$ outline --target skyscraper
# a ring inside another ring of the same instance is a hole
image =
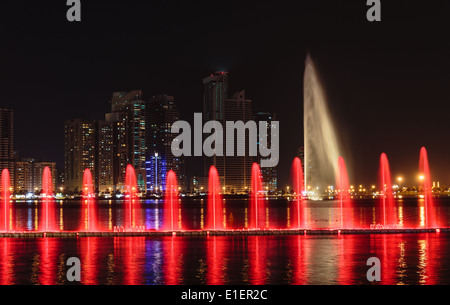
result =
[[[106,121],[112,123],[113,129],[113,139],[114,171],[114,182],[115,188],[122,191],[125,178],[126,165],[131,164],[135,169],[138,182],[138,186],[141,191],[145,191],[146,185],[146,172],[145,174],[146,160],[145,129],[145,103],[142,90],[135,90],[128,92],[114,92],[111,101],[111,113],[106,114]]]
[[[96,190],[101,193],[111,193],[114,188],[113,155],[113,131],[112,124],[108,122],[104,121],[95,121],[95,162],[95,175],[94,180],[96,184]]]
[[[0,108],[0,170],[8,169],[10,173],[11,185],[14,186],[14,155],[13,146],[14,142],[13,125],[13,109]]]
[[[264,186],[267,190],[274,193],[277,189],[278,180],[277,179],[277,171],[276,167],[261,167],[261,173],[263,181]],[[259,127],[259,122],[267,122],[266,128],[268,137],[267,138],[267,147],[271,147],[272,140],[271,133],[271,122],[276,120],[276,113],[266,112],[257,112],[255,115],[255,120],[258,125],[258,146],[259,144],[259,133],[261,130]],[[261,164],[261,157],[258,153],[257,161],[255,161],[259,164]]]
[[[84,169],[89,168],[92,172],[95,188],[97,192],[109,192],[113,187],[113,164],[112,153],[113,149],[112,136],[112,124],[104,121],[93,121],[76,119],[65,122],[65,176],[64,178],[66,191],[71,192],[80,192],[82,188]]]
[[[223,175],[223,180],[222,185],[225,189],[227,193],[243,193],[248,191],[251,185],[251,172],[252,164],[256,161],[255,157],[250,156],[249,149],[249,133],[244,128],[244,133],[235,132],[233,145],[235,150],[235,156],[229,156],[223,157],[223,173],[218,175]],[[245,124],[253,118],[252,108],[252,101],[247,99],[246,98],[244,89],[234,94],[232,98],[224,100],[224,121],[230,121],[234,122],[241,121]],[[237,146],[243,144],[245,148],[245,156],[237,156]],[[227,139],[225,143],[225,149],[232,143],[227,132]]]
[[[65,187],[67,192],[82,192],[83,174],[85,169],[88,168],[94,173],[95,161],[95,125],[93,121],[74,119],[65,122]]]
[[[225,101],[228,97],[228,93],[229,81],[228,72],[216,72],[203,79],[204,98],[203,109],[203,118],[204,122],[215,120],[224,123],[224,107]],[[213,165],[217,168],[222,184],[224,179],[225,167],[225,157],[217,156],[208,157],[204,156],[204,173],[201,185],[207,186],[207,179],[210,167]]]
[[[151,98],[146,105],[146,135],[147,157],[146,165],[147,171],[147,191],[154,192],[165,188],[165,183],[166,175],[169,170],[173,170],[178,178],[178,183],[181,187],[185,187],[185,182],[184,157],[174,157],[171,150],[171,144],[173,140],[177,135],[170,132],[172,124],[180,119],[180,110],[176,107],[174,97],[163,94]]]
[[[20,194],[25,195],[29,193],[37,194],[41,192],[42,188],[42,178],[43,172],[45,167],[49,167],[52,177],[52,186],[53,192],[57,192],[56,185],[57,178],[56,163],[54,162],[47,162],[39,160],[32,158],[21,158],[15,162],[15,178],[14,190],[16,194]]]
[[[219,121],[223,121],[224,102],[228,97],[228,84],[229,86],[228,72],[216,72],[203,79],[204,95],[204,100],[203,117],[205,121],[215,120]]]

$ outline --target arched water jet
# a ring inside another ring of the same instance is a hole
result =
[[[340,224],[340,228],[353,228],[353,222],[351,217],[352,205],[349,190],[350,186],[349,185],[349,180],[347,171],[344,159],[340,156],[338,159],[338,170],[336,178],[336,183],[337,189],[339,193],[339,206],[340,214],[339,218]]]
[[[249,217],[249,229],[261,229],[266,227],[265,222],[265,199],[263,191],[261,172],[259,165],[257,163],[253,163],[252,169],[251,192],[250,200]]]
[[[166,182],[166,186],[164,202],[164,221],[163,230],[169,231],[178,230],[182,229],[181,225],[181,221],[179,218],[179,210],[180,208],[178,192],[178,185],[176,175],[174,171],[170,170],[167,175]]]
[[[124,224],[125,228],[129,231],[135,231],[138,227],[140,231],[141,225],[141,214],[140,204],[138,198],[138,187],[136,175],[134,167],[129,163],[126,168],[124,189],[125,193],[125,207]]]
[[[94,185],[92,175],[90,169],[86,168],[83,174],[83,178],[82,205],[82,220],[80,230],[81,231],[93,232],[98,230],[98,220],[96,203],[95,198]]]
[[[216,167],[211,166],[209,173],[208,191],[207,212],[207,224],[206,229],[213,230],[219,230],[224,229],[224,222],[223,205],[221,193],[221,188],[219,176]]]
[[[382,153],[380,157],[379,172],[378,174],[379,178],[379,188],[381,192],[381,195],[378,200],[379,220],[384,226],[389,225],[395,225],[397,221],[395,215],[395,204],[393,194],[392,183],[389,162],[386,154]]]
[[[42,198],[42,203],[40,225],[40,231],[46,232],[55,231],[57,230],[55,212],[56,208],[55,203],[53,196],[53,186],[51,173],[49,167],[45,167],[43,171],[42,180],[42,192],[41,196]]]
[[[305,187],[310,197],[314,198],[320,195],[316,189],[322,190],[333,183],[338,171],[336,161],[340,155],[340,149],[330,113],[328,109],[327,101],[324,90],[314,64],[310,56],[308,55],[305,62],[304,85],[304,146],[305,160]]]
[[[10,174],[8,169],[3,169],[1,177],[1,192],[0,221],[0,230],[2,231],[9,232],[12,228],[11,229],[10,212]]]
[[[304,228],[306,224],[305,217],[305,211],[303,196],[304,187],[303,174],[303,170],[301,161],[297,156],[293,161],[291,168],[291,178],[294,192],[295,196],[293,202],[293,222],[292,228],[297,229]]]
[[[425,223],[424,222],[425,227],[434,227],[438,226],[437,220],[435,215],[434,202],[432,194],[431,176],[429,167],[427,151],[425,147],[422,147],[420,151],[420,159],[419,164],[420,178],[421,186],[423,190]]]

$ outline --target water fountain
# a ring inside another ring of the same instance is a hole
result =
[[[438,224],[435,216],[434,203],[433,199],[432,192],[431,176],[429,167],[427,151],[425,147],[422,147],[420,151],[420,157],[419,166],[420,178],[422,185],[424,202],[425,216],[425,227],[436,227]]]
[[[219,176],[216,167],[211,166],[209,173],[208,191],[207,212],[207,221],[206,230],[220,230],[224,229],[224,222],[223,203],[221,193],[221,188]]]
[[[49,167],[45,167],[43,171],[42,180],[42,195],[41,193],[42,200],[42,204],[40,222],[40,226],[39,230],[45,232],[57,231],[55,212],[56,208],[55,203],[53,196],[53,186],[51,173]]]
[[[338,172],[336,161],[340,155],[340,149],[330,113],[328,109],[327,100],[320,80],[314,64],[310,56],[308,55],[305,62],[304,85],[304,148],[305,184],[310,197],[314,198],[320,195],[316,188],[323,189],[332,184]],[[310,186],[311,191],[308,190],[308,186]]]
[[[340,156],[338,159],[338,170],[336,178],[336,184],[339,195],[340,219],[340,228],[353,228],[351,214],[352,208],[352,204],[349,191],[350,188],[348,175],[344,159]]]
[[[164,219],[163,230],[170,231],[181,230],[181,221],[179,218],[179,212],[180,206],[179,202],[178,189],[177,177],[174,171],[170,170],[167,174],[166,183],[165,197],[164,204]]]
[[[291,177],[292,181],[293,189],[295,196],[293,202],[293,212],[294,210],[293,217],[292,228],[297,229],[304,228],[306,224],[305,219],[305,214],[304,209],[305,211],[303,196],[304,187],[303,174],[303,170],[301,161],[297,156],[293,161],[291,168]]]
[[[11,230],[10,215],[10,175],[8,169],[3,169],[1,179],[1,197],[0,216],[1,220],[0,221],[0,230],[7,232]]]
[[[138,191],[138,187],[136,175],[134,167],[130,164],[128,164],[126,169],[125,176],[125,182],[124,186],[125,196],[125,202],[124,213],[125,211],[124,220],[124,226],[126,231],[139,231],[143,229],[142,227],[141,212],[138,196],[137,195]]]
[[[389,164],[387,156],[385,153],[382,153],[380,157],[379,174],[378,172],[379,182],[379,187],[381,191],[381,196],[378,201],[379,220],[383,226],[387,226],[396,225],[397,222],[395,214],[395,204],[393,194],[391,176]]]
[[[260,167],[257,163],[253,163],[252,167],[251,190],[250,202],[249,213],[249,229],[260,229],[265,228],[265,200],[263,190],[262,180]]]
[[[84,172],[83,176],[82,195],[82,219],[81,224],[80,231],[86,231],[91,232],[98,231],[98,227],[97,209],[95,200],[95,196],[93,180],[91,171],[87,168]]]

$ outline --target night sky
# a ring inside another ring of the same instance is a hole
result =
[[[450,114],[450,67],[449,54],[450,5],[448,1],[382,1],[382,22],[371,23],[366,20],[366,0],[338,1],[302,0],[290,1],[200,1],[196,0],[170,1],[82,1],[82,21],[71,23],[66,20],[66,1],[2,1],[0,5],[0,107],[12,107],[15,112],[15,148],[22,156],[43,158],[57,163],[62,169],[64,156],[63,125],[65,120],[75,118],[104,119],[104,114],[110,110],[109,100],[113,91],[143,90],[146,98],[162,93],[173,94],[185,120],[192,121],[194,112],[202,112],[202,78],[217,70],[230,71],[231,93],[243,89],[252,101],[254,110],[276,112],[280,121],[281,153],[279,168],[280,188],[288,184],[290,163],[303,142],[303,77],[305,56],[309,52],[319,69],[341,141],[346,149],[344,153],[353,183],[376,183],[379,155],[387,152],[394,176],[403,175],[406,185],[416,182],[420,146],[427,146],[433,179],[450,186]],[[198,160],[188,159],[187,166],[191,174],[199,174]]]

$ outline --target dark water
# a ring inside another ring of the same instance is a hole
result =
[[[381,262],[381,284],[450,284],[450,234],[444,233],[427,234],[343,235],[335,236],[246,236],[174,237],[134,237],[61,239],[57,238],[23,239],[0,238],[0,284],[66,284],[67,258],[74,256],[81,258],[81,284],[370,284],[366,278],[368,257],[378,257]],[[336,201],[308,202],[306,216],[311,227],[331,227],[337,220],[338,211]],[[57,202],[56,220],[58,228],[66,230],[75,230],[80,227],[81,203],[76,201]],[[38,227],[39,203],[33,202],[15,203],[13,219],[17,230],[33,230]],[[110,230],[116,225],[122,225],[124,218],[123,201],[100,201],[99,206],[99,222],[102,228]],[[187,229],[199,229],[204,226],[206,207],[201,201],[189,201],[185,200],[180,213],[183,227]],[[269,227],[288,228],[292,218],[287,209],[292,204],[282,200],[270,202],[265,218]],[[420,201],[398,201],[396,213],[406,226],[419,226],[423,222]],[[161,202],[144,200],[141,204],[141,218],[147,229],[160,228],[164,213]],[[228,227],[242,228],[246,225],[246,201],[226,201],[224,219]],[[366,227],[377,221],[374,201],[357,201],[353,211],[354,223],[361,227]],[[448,216],[450,212],[450,201],[441,200],[436,202],[438,216],[443,226],[448,226]]]

